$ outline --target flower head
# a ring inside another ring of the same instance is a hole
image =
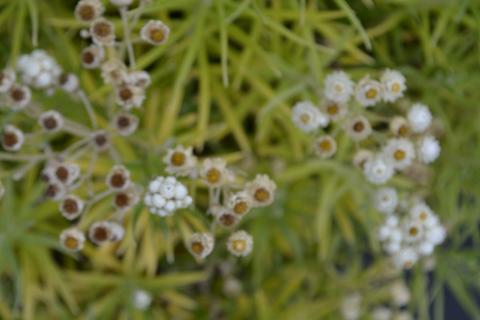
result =
[[[353,92],[354,84],[346,73],[342,71],[336,71],[331,73],[326,77],[324,87],[324,94],[327,99],[334,102],[341,103],[346,103],[350,98]]]
[[[381,83],[375,80],[370,79],[370,77],[366,75],[357,85],[355,91],[355,95],[357,102],[361,105],[365,107],[369,107],[374,105],[378,103],[382,99],[383,95],[383,88]]]
[[[90,29],[90,33],[95,44],[102,46],[112,46],[115,41],[115,28],[113,24],[106,19],[101,17],[92,22]]]
[[[384,184],[392,177],[394,173],[394,169],[393,165],[389,159],[384,156],[380,155],[376,155],[367,161],[364,166],[364,172],[366,179],[370,182],[374,184]]]
[[[393,188],[385,187],[377,190],[374,197],[374,204],[376,209],[381,212],[387,214],[394,212],[397,206],[398,202],[398,198],[396,190]]]
[[[317,138],[314,142],[314,151],[319,158],[324,158],[324,159],[332,157],[336,152],[337,150],[337,145],[335,140],[329,135],[325,135]]]
[[[80,0],[77,4],[75,8],[75,16],[79,21],[86,22],[92,22],[103,14],[104,10],[102,3],[98,0]]]
[[[439,141],[432,136],[429,135],[422,137],[419,141],[417,145],[417,155],[419,160],[423,163],[428,164],[434,162],[438,157],[440,153],[441,149]]]
[[[193,256],[199,259],[205,259],[212,251],[214,247],[214,240],[213,236],[209,233],[195,233],[190,236],[187,242],[187,248]]]
[[[65,197],[60,205],[60,210],[63,216],[68,220],[73,220],[77,218],[81,215],[84,208],[84,202],[78,197],[74,195],[69,195]]]
[[[372,129],[369,121],[363,116],[356,116],[347,122],[345,127],[347,135],[354,140],[359,141],[366,139],[372,133]]]
[[[246,188],[249,194],[252,201],[252,207],[262,207],[267,206],[273,203],[274,197],[274,193],[276,189],[276,184],[266,175],[258,174],[253,181],[247,183]]]
[[[116,115],[113,120],[113,126],[116,130],[121,136],[128,136],[135,132],[138,126],[139,122],[138,118],[135,116],[131,114],[125,113],[121,113],[117,115]]]
[[[1,138],[1,142],[3,147],[6,151],[14,152],[20,150],[24,142],[24,136],[23,132],[19,129],[12,125],[6,125],[3,130]]]
[[[406,89],[405,78],[400,72],[396,70],[386,69],[383,73],[380,80],[382,84],[384,89],[383,93],[383,97],[384,101],[390,102],[394,102],[398,99],[402,97],[404,92]]]
[[[7,104],[14,110],[20,110],[25,108],[30,103],[31,99],[31,92],[30,90],[27,86],[15,84],[10,87],[10,88],[7,95]]]
[[[295,125],[300,129],[305,132],[310,132],[315,130],[321,127],[326,127],[329,121],[328,117],[325,115],[316,107],[310,102],[306,101],[296,103],[292,110],[292,118]]]
[[[16,75],[14,71],[10,69],[6,69],[1,71],[0,72],[0,93],[4,93],[8,92],[13,84],[15,83],[16,79]]]
[[[170,31],[169,27],[160,20],[151,20],[145,24],[142,28],[140,34],[142,39],[147,42],[153,45],[159,45],[163,44],[167,41]]]
[[[84,234],[80,230],[75,228],[70,228],[72,229],[67,229],[63,231],[60,235],[60,242],[63,248],[64,248],[70,251],[75,252],[79,251],[83,248],[85,240],[85,238]]]
[[[404,138],[395,138],[389,140],[383,149],[383,154],[390,160],[393,165],[395,169],[401,170],[405,169],[410,166],[415,157],[415,152],[413,143],[409,140]]]
[[[99,67],[104,57],[105,53],[103,47],[94,44],[90,46],[83,49],[80,59],[82,64],[84,68],[89,69],[94,69]]]
[[[62,115],[59,112],[51,110],[52,111],[47,111],[41,114],[39,118],[39,123],[46,132],[56,132],[60,130],[63,126],[64,124]]]
[[[423,104],[417,103],[412,106],[408,112],[407,117],[411,130],[416,133],[421,133],[425,131],[430,125],[432,120],[432,116],[430,111],[428,107]]]
[[[202,177],[204,182],[210,187],[219,187],[228,182],[233,181],[233,174],[226,166],[226,161],[221,158],[214,158],[212,159],[208,158],[203,161],[202,166],[200,173],[201,177]]]
[[[166,171],[171,174],[174,174],[180,176],[191,176],[195,175],[197,160],[193,153],[193,148],[191,147],[186,148],[180,145],[168,150],[167,155],[162,159],[167,166]]]
[[[130,173],[124,166],[120,165],[115,165],[110,171],[106,179],[106,183],[110,189],[115,190],[123,190],[129,187],[131,182],[130,179]]]
[[[229,238],[227,244],[228,251],[232,254],[236,256],[248,256],[251,252],[253,248],[253,237],[245,231],[241,230],[233,233]]]
[[[144,198],[145,203],[151,213],[161,216],[165,216],[172,215],[177,209],[186,208],[192,203],[192,199],[188,194],[187,188],[181,183],[177,181],[175,177],[158,177],[151,181],[148,188],[148,191]]]

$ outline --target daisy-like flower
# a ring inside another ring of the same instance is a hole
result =
[[[77,3],[75,10],[75,16],[79,21],[86,22],[92,22],[103,14],[104,10],[102,3],[98,0],[82,0]]]
[[[316,107],[312,104],[313,103],[306,101],[296,103],[292,110],[292,119],[295,125],[300,129],[305,132],[311,132],[318,129],[320,127],[325,127],[328,125],[329,119]]]
[[[402,249],[395,254],[393,258],[394,260],[394,264],[400,269],[410,269],[416,263],[418,259],[418,255],[414,249],[410,247],[407,247]]]
[[[417,155],[420,162],[427,164],[434,162],[438,157],[440,153],[441,149],[440,145],[437,139],[430,135],[421,138],[417,146]]]
[[[143,311],[148,309],[152,301],[152,296],[147,292],[144,290],[138,289],[134,291],[133,296],[133,305],[136,309],[140,310],[144,310]]]
[[[179,145],[172,149],[169,149],[166,155],[163,159],[164,162],[167,166],[166,171],[171,174],[174,174],[180,176],[191,176],[195,175],[197,160],[193,153],[193,148],[191,147],[186,148],[181,145]]]
[[[314,142],[314,150],[315,154],[321,158],[325,158],[324,159],[332,157],[336,152],[337,150],[337,145],[335,140],[329,135],[325,135],[317,138]]]
[[[376,209],[381,212],[387,214],[394,212],[397,206],[398,202],[398,198],[396,190],[393,188],[385,187],[377,190],[374,197],[374,204]]]
[[[119,7],[124,7],[128,6],[132,4],[133,0],[110,0],[110,3]]]
[[[82,250],[84,245],[85,239],[85,235],[79,229],[75,228],[70,228],[72,229],[67,229],[63,231],[60,235],[60,243],[62,247],[72,252],[76,252]]]
[[[62,115],[59,112],[51,110],[52,111],[48,111],[41,114],[38,121],[39,123],[46,132],[56,132],[60,130],[63,126],[64,124]]]
[[[113,120],[113,126],[116,130],[121,136],[128,136],[135,132],[138,126],[139,122],[138,118],[136,116],[129,114],[125,113],[121,113],[116,116]]]
[[[135,86],[145,89],[150,86],[151,82],[151,78],[149,74],[142,70],[140,71],[134,71],[129,73],[127,77],[127,82]]]
[[[122,211],[128,210],[129,209],[137,203],[139,198],[137,193],[134,189],[130,188],[129,189],[120,191],[115,194],[113,199],[113,203],[116,208]]]
[[[324,104],[322,108],[328,117],[329,120],[333,122],[337,121],[343,118],[347,113],[347,108],[346,104],[327,100]]]
[[[114,237],[114,225],[109,221],[101,221],[93,223],[90,227],[88,234],[91,241],[97,245],[101,245],[111,241]]]
[[[71,93],[76,92],[79,88],[79,81],[77,76],[71,73],[63,73],[59,76],[58,81],[58,83],[61,88],[65,91]]]
[[[393,165],[389,159],[382,155],[376,155],[366,162],[364,166],[364,175],[368,181],[374,184],[384,184],[392,177],[394,173],[394,169]]]
[[[63,216],[68,220],[73,220],[77,218],[82,214],[84,207],[84,202],[78,197],[74,195],[69,195],[65,197],[60,205],[60,210]]]
[[[251,201],[252,203],[250,196],[247,191],[242,190],[242,191],[236,193],[230,196],[227,201],[227,207],[235,214],[239,216],[243,216],[249,212],[251,208]]]
[[[67,191],[64,185],[59,182],[55,181],[50,181],[52,182],[49,182],[46,189],[44,193],[44,197],[51,200],[56,201],[62,200]]]
[[[413,143],[409,140],[404,138],[395,138],[389,140],[383,149],[383,153],[392,163],[394,168],[399,170],[403,170],[410,166],[415,157],[415,152]]]
[[[437,224],[427,230],[426,235],[426,241],[431,242],[434,246],[440,244],[445,240],[446,236],[446,231],[444,227],[437,223]]]
[[[370,161],[373,157],[373,153],[370,151],[365,149],[361,149],[356,152],[352,161],[355,166],[361,169],[363,169],[366,162]]]
[[[339,103],[344,103],[348,102],[353,92],[354,84],[346,73],[342,71],[336,71],[331,73],[326,77],[324,85],[324,95],[328,100]]]
[[[247,183],[246,188],[249,194],[252,201],[252,207],[262,207],[267,206],[273,203],[274,197],[274,193],[276,189],[276,184],[266,175],[258,174],[253,181]]]
[[[92,143],[94,148],[99,152],[101,152],[107,150],[110,146],[110,140],[108,135],[106,131],[97,131],[99,132],[94,132],[92,135]]]
[[[116,242],[120,241],[124,238],[125,232],[125,230],[123,226],[117,222],[109,221],[111,230],[111,234],[110,241],[112,242]]]
[[[94,43],[100,46],[112,46],[115,41],[115,27],[111,22],[104,18],[99,18],[92,22],[90,29],[90,33],[92,37]]]
[[[7,104],[14,110],[19,110],[23,109],[30,103],[31,99],[31,93],[30,88],[27,87],[27,86],[15,84],[10,87],[10,89],[7,95]]]
[[[22,77],[23,82],[38,89],[52,89],[57,83],[58,78],[62,72],[61,68],[55,60],[54,58],[42,50],[36,50],[29,54],[22,55],[18,60],[17,67]]]
[[[228,182],[233,180],[233,173],[227,169],[225,160],[221,158],[214,158],[212,159],[205,159],[202,164],[202,168],[201,169],[200,174],[204,182],[210,187],[219,187]]]
[[[106,179],[106,183],[109,188],[113,190],[123,190],[129,187],[131,182],[130,179],[130,172],[122,165],[115,165],[110,171]]]
[[[405,241],[409,243],[415,243],[419,241],[422,237],[424,233],[424,231],[421,224],[418,223],[418,221],[412,220],[405,223],[405,228],[404,232],[405,236]]]
[[[382,84],[376,80],[372,80],[369,76],[365,76],[357,85],[355,91],[355,96],[358,103],[363,106],[366,107],[374,106],[376,104],[382,99],[383,95],[383,91]]]
[[[57,162],[50,164],[42,171],[44,178],[46,178],[48,182],[57,182],[62,184],[66,186],[72,185],[75,180],[79,177],[80,173],[80,169],[77,164],[69,163],[60,163]]]
[[[214,240],[213,236],[209,233],[195,233],[190,236],[187,242],[187,248],[193,256],[199,259],[205,259],[212,251],[214,247]]]
[[[192,198],[188,194],[187,188],[181,183],[177,181],[175,177],[158,177],[151,181],[148,188],[148,191],[144,198],[144,201],[150,212],[155,215],[164,216],[172,215],[177,209],[188,207],[192,202]]]
[[[169,27],[160,20],[151,20],[145,24],[142,28],[140,34],[142,39],[147,42],[153,45],[159,45],[163,44],[167,41],[170,31]]]
[[[137,108],[141,107],[145,98],[145,92],[143,88],[135,86],[128,84],[122,84],[116,88],[116,100],[118,104],[128,110],[133,109],[131,108],[137,107]]]
[[[24,136],[23,132],[19,129],[12,125],[6,125],[3,130],[1,138],[1,142],[3,147],[6,151],[14,152],[19,150],[22,146],[24,142]]]
[[[210,209],[210,211],[214,216],[218,224],[219,224],[223,227],[228,228],[235,226],[238,222],[240,218],[241,217],[237,215],[231,211],[227,208],[222,206],[215,206]]]
[[[404,117],[398,116],[394,116],[390,122],[389,126],[392,133],[397,136],[403,137],[407,136],[410,130],[409,129],[409,125],[407,121]]]
[[[253,237],[244,230],[240,230],[233,233],[229,238],[227,244],[228,251],[232,254],[236,256],[243,257],[248,256],[251,252],[253,248]]]
[[[347,122],[345,127],[347,135],[354,140],[359,141],[366,139],[370,134],[371,134],[372,130],[370,123],[366,117],[362,116],[356,116]]]
[[[128,71],[127,67],[123,61],[113,58],[115,59],[110,59],[101,64],[101,74],[103,81],[107,84],[111,84],[116,86],[121,85],[127,83],[131,83],[128,81]]]
[[[16,76],[13,70],[9,69],[5,69],[5,70],[0,71],[0,93],[4,93],[8,92],[16,80]]]
[[[432,116],[430,111],[428,107],[424,104],[416,103],[410,108],[408,112],[407,117],[411,130],[416,133],[421,133],[425,131],[430,125],[432,120]]]
[[[80,59],[82,64],[84,68],[89,69],[94,69],[99,67],[101,62],[104,58],[105,54],[103,47],[94,44],[90,46],[83,49]]]
[[[434,213],[428,205],[427,205],[423,202],[419,202],[412,206],[412,207],[409,212],[411,219],[412,219],[425,226],[430,228],[437,224],[437,220]]]
[[[398,99],[402,97],[404,92],[406,89],[406,81],[404,76],[400,72],[396,70],[386,69],[383,73],[380,80],[382,84],[384,89],[383,93],[383,97],[384,101],[390,102],[394,102]]]

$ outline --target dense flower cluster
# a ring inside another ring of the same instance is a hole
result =
[[[413,103],[408,107],[409,101],[403,98],[406,88],[406,79],[399,71],[386,69],[377,80],[367,75],[355,83],[344,71],[336,71],[326,76],[323,93],[324,101],[320,107],[316,107],[312,102],[304,101],[296,103],[292,110],[292,121],[302,131],[313,135],[313,151],[319,158],[326,159],[334,157],[338,149],[337,141],[342,132],[353,141],[356,150],[352,157],[353,164],[361,170],[366,180],[373,185],[385,185],[390,183],[397,174],[421,184],[422,172],[426,172],[426,166],[437,159],[441,149],[432,127],[433,118],[429,107],[420,103]],[[438,218],[423,201],[409,198],[407,194],[399,205],[397,191],[392,187],[383,187],[375,194],[375,204],[378,210],[386,214],[385,225],[381,228],[380,239],[385,245],[386,251],[393,256],[395,262],[398,267],[411,267],[420,257],[432,254],[433,248],[445,239],[445,231]],[[423,211],[428,218],[418,220],[418,211]],[[400,114],[391,115],[393,110],[399,110]]]

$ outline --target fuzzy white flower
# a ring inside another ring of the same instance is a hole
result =
[[[320,127],[326,127],[329,121],[328,117],[325,115],[316,107],[310,102],[306,101],[302,101],[295,104],[292,110],[292,119],[295,125],[300,129],[305,132],[311,132],[318,129]]]
[[[321,158],[325,158],[324,159],[332,157],[336,152],[337,150],[337,144],[335,140],[329,135],[325,135],[317,138],[314,142],[314,150],[315,154]]]
[[[129,110],[135,107],[137,108],[141,107],[145,98],[145,92],[143,88],[127,84],[122,84],[124,85],[117,86],[115,91],[117,104],[123,107],[127,110]]]
[[[354,140],[359,141],[366,139],[372,132],[372,129],[370,123],[366,117],[362,116],[356,116],[348,121],[345,126],[345,129],[348,136]]]
[[[68,250],[74,252],[79,251],[83,248],[85,240],[85,235],[80,230],[75,228],[70,228],[72,229],[67,229],[63,231],[60,235],[60,242],[62,246],[63,247]]]
[[[438,245],[442,243],[445,240],[446,236],[446,231],[444,227],[438,224],[433,227],[427,230],[426,235],[426,239],[434,245]]]
[[[250,210],[252,205],[252,201],[250,196],[247,191],[243,190],[242,190],[230,196],[227,201],[227,207],[235,214],[241,216],[245,215]]]
[[[5,93],[10,90],[11,86],[15,83],[16,79],[16,75],[13,70],[9,69],[5,69],[0,72],[0,93]]]
[[[38,89],[49,89],[58,83],[58,79],[62,72],[61,68],[55,60],[55,59],[42,50],[36,50],[31,53],[20,56],[20,57],[17,63],[17,67],[24,83]]]
[[[433,227],[437,222],[437,220],[434,213],[428,205],[423,202],[418,202],[412,206],[409,212],[410,217],[414,220],[427,227]]]
[[[104,58],[105,54],[103,47],[93,44],[83,49],[81,55],[81,62],[84,68],[89,69],[94,69],[99,67],[101,62]]]
[[[2,132],[1,141],[3,148],[7,151],[14,152],[20,150],[20,149],[23,145],[24,141],[24,136],[23,132],[19,129],[12,125],[6,125]]]
[[[384,89],[383,93],[383,97],[384,101],[390,102],[394,102],[398,99],[402,97],[405,90],[406,90],[405,77],[400,72],[396,70],[386,69],[383,73],[380,80],[382,84]]]
[[[232,172],[226,167],[226,161],[221,158],[216,158],[210,159],[211,158],[203,160],[202,166],[200,174],[206,184],[210,187],[219,187],[228,182],[233,181],[234,176]]]
[[[428,135],[421,138],[418,143],[417,150],[418,159],[423,163],[428,164],[436,160],[440,154],[441,148],[439,143],[437,139],[432,136]]]
[[[409,247],[405,247],[396,253],[393,258],[394,263],[398,269],[409,269],[416,263],[418,259],[418,255],[413,248]]]
[[[166,170],[169,174],[173,174],[179,176],[189,176],[191,177],[197,175],[196,171],[197,159],[193,154],[193,148],[191,147],[186,148],[181,145],[179,145],[174,148],[169,148],[166,155],[163,159],[163,162],[167,165]]]
[[[57,182],[66,186],[72,185],[75,180],[80,176],[80,168],[77,164],[71,163],[50,162],[45,168],[42,172],[43,177],[50,183],[53,182]]]
[[[115,165],[110,171],[107,176],[106,181],[106,183],[109,188],[109,189],[116,190],[123,190],[129,187],[131,183],[130,176],[130,172],[122,165]]]
[[[99,0],[80,0],[77,4],[75,8],[75,16],[79,21],[86,22],[91,22],[102,15],[104,11],[104,8],[102,4]]]
[[[155,215],[164,216],[172,215],[176,210],[187,207],[192,203],[192,199],[188,194],[187,188],[181,183],[177,181],[175,177],[158,177],[151,181],[149,185],[148,190],[144,198],[144,201],[150,212]]]
[[[46,132],[56,132],[63,128],[64,123],[62,115],[59,112],[52,110],[45,112],[41,114],[38,121],[39,123],[43,128]]]
[[[367,75],[358,83],[355,89],[355,95],[357,102],[361,105],[365,107],[369,107],[374,105],[378,103],[382,99],[383,95],[383,91],[382,84],[375,80],[373,80]]]
[[[59,207],[62,214],[67,220],[73,220],[80,216],[81,215],[84,208],[84,202],[78,197],[74,195],[70,195],[65,197]]]
[[[364,175],[368,181],[374,184],[384,184],[392,177],[394,173],[394,169],[393,165],[389,159],[384,156],[380,155],[376,155],[367,161],[364,166]]]
[[[428,107],[424,104],[416,103],[410,108],[408,112],[407,117],[411,130],[416,133],[421,133],[425,131],[430,125],[432,120],[432,116],[430,111]]]
[[[92,39],[94,43],[100,46],[113,46],[115,42],[115,28],[113,23],[102,17],[92,22],[90,28],[90,32]]]
[[[31,92],[29,87],[22,85],[15,84],[10,87],[10,89],[7,94],[7,104],[12,110],[16,111],[21,110],[28,106],[31,100]]]
[[[152,300],[152,296],[146,291],[144,290],[138,289],[134,291],[132,299],[133,301],[133,305],[136,309],[141,310],[147,310],[150,305]]]
[[[384,187],[385,188],[378,189],[375,194],[374,199],[374,204],[376,209],[381,212],[386,214],[391,213],[396,209],[398,202],[398,198],[396,190],[394,188]]]
[[[251,253],[253,246],[253,240],[252,236],[245,231],[241,230],[237,231],[230,236],[227,243],[227,247],[230,253],[236,256],[241,256],[243,257],[248,255]]]
[[[331,73],[325,78],[324,87],[324,94],[327,99],[339,103],[346,103],[350,98],[353,92],[354,84],[350,78],[345,72],[341,71],[336,71]]]
[[[339,121],[339,120],[343,119],[348,112],[348,108],[346,104],[327,100],[324,104],[322,108],[322,109],[328,117],[329,120],[333,122]]]
[[[274,193],[276,189],[276,185],[274,181],[270,179],[267,175],[257,174],[254,180],[246,184],[246,189],[248,192],[252,201],[252,207],[262,207],[267,206],[273,203],[274,197]]]
[[[113,127],[115,128],[119,135],[124,136],[128,136],[134,133],[137,128],[139,123],[139,119],[135,116],[131,114],[125,113],[121,113],[116,116],[113,120]]]
[[[74,74],[68,73],[63,73],[59,76],[58,81],[59,86],[64,90],[64,91],[72,93],[78,90],[80,85],[78,77]]]
[[[389,126],[392,133],[397,136],[402,136],[402,137],[406,136],[409,132],[409,126],[407,121],[404,117],[398,116],[394,116],[390,122]]]
[[[392,312],[392,311],[390,308],[382,306],[377,306],[372,312],[372,320],[391,320]]]
[[[214,240],[213,236],[209,233],[195,233],[190,236],[187,242],[187,248],[193,256],[194,256],[198,259],[205,259],[212,251],[214,247]]]
[[[151,85],[151,79],[150,75],[146,72],[141,70],[142,71],[135,71],[131,72],[127,75],[127,79],[126,82],[138,87],[144,88],[144,89]]]
[[[153,45],[160,45],[166,42],[169,36],[170,30],[166,24],[159,20],[151,20],[145,24],[142,28],[140,34],[142,39],[147,42]]]
[[[391,161],[395,169],[401,170],[405,169],[412,164],[415,157],[415,151],[413,143],[409,140],[404,138],[396,138],[388,140],[383,149],[383,153],[387,159]]]
[[[101,64],[101,75],[103,80],[106,84],[119,85],[125,84],[128,77],[128,69],[124,62],[118,59],[110,59]]]

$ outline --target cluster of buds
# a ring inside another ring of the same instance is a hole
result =
[[[313,135],[313,151],[319,158],[326,159],[334,157],[336,153],[338,136],[344,133],[353,143],[356,149],[352,156],[352,163],[362,171],[367,181],[374,185],[385,185],[392,182],[392,178],[398,173],[418,184],[422,184],[428,175],[427,166],[437,159],[441,150],[439,142],[434,136],[433,117],[428,107],[420,103],[411,103],[403,96],[407,87],[405,77],[397,70],[385,69],[378,80],[367,75],[356,83],[344,71],[337,71],[328,75],[324,82],[322,106],[318,107],[308,101],[297,102],[292,111],[292,120],[299,129]],[[442,242],[444,237],[444,230],[439,234],[443,228],[434,214],[428,209],[429,216],[434,217],[435,222],[427,228],[422,221],[418,227],[414,243],[404,232],[398,241],[388,241],[388,253],[399,253],[395,258],[397,265],[410,266],[416,261],[418,256],[431,254],[434,246]],[[393,206],[381,212],[388,211],[387,224],[399,220],[399,214],[393,204],[388,202],[396,191],[392,187],[378,192],[383,196],[377,196],[378,206]],[[412,223],[413,217],[409,217],[405,222],[397,222],[396,228],[404,229],[403,225]],[[431,235],[429,227],[434,229],[434,239],[426,240]],[[422,250],[414,249],[422,244]],[[388,193],[386,200],[380,199]],[[415,211],[415,204],[410,211]],[[400,112],[394,114],[394,109]]]
[[[199,180],[209,189],[208,213],[212,215],[212,232],[206,233],[193,233],[187,241],[187,248],[197,259],[204,259],[211,253],[214,247],[214,229],[217,224],[227,230],[231,230],[238,225],[242,218],[254,208],[268,206],[273,202],[276,185],[267,175],[257,175],[254,180],[241,184],[232,170],[228,168],[225,160],[221,158],[207,158],[200,162],[193,153],[193,149],[179,145],[168,150],[163,160],[166,166],[166,171],[173,176],[163,177],[158,177],[151,181],[144,199],[146,205],[152,214],[163,216],[170,216],[178,209],[185,208],[191,204],[192,200],[185,185],[179,182],[176,178],[181,178],[189,180]],[[253,249],[253,237],[243,230],[231,233],[227,242],[227,248],[230,253],[236,256],[247,256]]]

